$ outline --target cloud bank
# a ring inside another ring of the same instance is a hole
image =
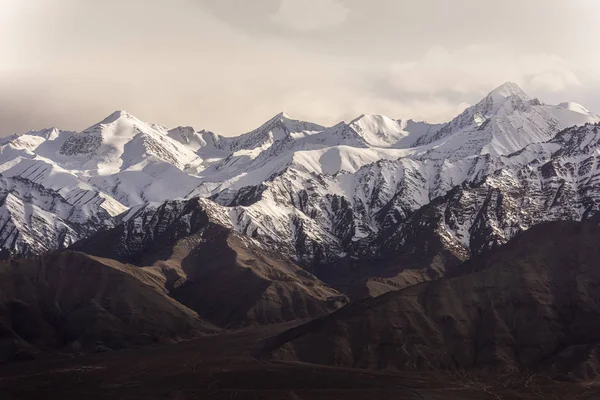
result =
[[[107,0],[100,2],[89,0],[33,0],[0,0],[0,105],[0,136],[50,126],[81,130],[117,109],[125,109],[145,120],[168,126],[190,125],[230,136],[251,130],[279,111],[328,126],[366,112],[442,123],[507,80],[519,83],[530,95],[547,102],[577,101],[596,113],[600,110],[600,53],[592,51],[595,38],[600,37],[600,8],[595,0],[572,2],[542,0],[493,2],[429,0],[419,1],[375,0],[368,2],[356,0],[199,0]]]

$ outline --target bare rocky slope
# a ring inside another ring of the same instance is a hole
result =
[[[511,242],[464,264],[461,271],[469,273],[453,278],[428,282],[349,305],[331,315],[290,330],[267,342],[265,351],[277,358],[334,366],[391,370],[462,370],[498,373],[522,373],[526,371],[538,371],[557,378],[589,382],[596,380],[600,369],[598,350],[600,343],[600,266],[598,262],[600,258],[600,228],[596,223],[562,222],[544,223],[516,236]]]
[[[353,256],[335,264],[335,268],[322,268],[322,279],[333,282],[342,277],[342,289],[356,297],[380,294],[418,282],[452,274],[459,265],[473,255],[482,254],[507,242],[517,234],[545,221],[585,221],[596,220],[600,209],[597,148],[600,141],[600,127],[597,123],[565,129],[549,141],[530,145],[519,151],[501,158],[503,166],[471,182],[464,182],[411,213],[400,215],[397,208],[387,205],[381,213],[381,228],[378,233],[353,245]]]
[[[220,326],[234,328],[250,324],[274,323],[314,317],[333,311],[346,302],[346,297],[285,257],[272,251],[254,239],[237,233],[227,226],[227,210],[207,200],[195,198],[190,200],[171,201],[156,207],[147,206],[133,211],[124,217],[124,222],[112,229],[97,234],[74,245],[73,249],[95,255],[132,263],[160,277],[161,283],[170,296],[196,311],[202,317]]]
[[[218,331],[214,326],[201,320],[195,312],[175,301],[166,294],[155,276],[134,266],[73,252],[61,252],[28,259],[0,262],[0,362],[31,359],[45,352],[84,353],[120,349],[145,345],[153,345]]]

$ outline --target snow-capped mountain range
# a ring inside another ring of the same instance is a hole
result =
[[[143,225],[146,210],[155,210],[165,201],[186,203],[199,197],[212,204],[223,224],[289,256],[302,265],[321,265],[347,257],[363,257],[401,248],[425,214],[428,225],[449,247],[465,254],[483,251],[509,239],[518,232],[546,219],[591,219],[599,207],[597,167],[600,150],[599,117],[574,102],[549,105],[529,97],[514,83],[506,83],[446,124],[434,124],[367,115],[329,127],[293,119],[280,113],[255,130],[236,137],[224,137],[208,131],[185,127],[169,128],[144,122],[121,110],[80,133],[53,128],[4,138],[0,140],[0,219],[0,247],[13,256],[29,255],[67,247],[99,230],[125,223],[133,216]],[[152,225],[161,216],[151,212]]]

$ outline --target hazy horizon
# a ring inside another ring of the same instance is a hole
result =
[[[594,0],[580,0],[571,2],[540,0],[495,2],[430,0],[419,2],[378,0],[366,3],[356,0],[258,0],[251,2],[235,0],[208,1],[176,0],[169,1],[109,0],[100,3],[89,0],[33,0],[29,2],[0,0],[0,69],[0,136],[53,126],[79,131],[121,108],[144,120],[170,127],[188,125],[230,137],[254,129],[281,111],[292,117],[327,125],[350,120],[361,114],[380,114],[395,118],[445,122],[506,81],[515,81],[531,96],[551,104],[574,100],[595,113],[600,113],[600,54],[593,52],[594,38],[600,37],[600,3]]]

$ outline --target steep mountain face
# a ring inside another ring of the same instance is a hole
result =
[[[220,326],[231,328],[257,323],[261,324],[281,322],[318,316],[334,310],[346,301],[345,296],[328,287],[314,276],[284,257],[272,251],[251,238],[234,232],[229,224],[229,210],[208,200],[194,199],[185,201],[170,201],[157,207],[145,206],[132,210],[123,216],[123,223],[112,229],[93,236],[77,244],[73,248],[90,254],[99,255],[138,265],[158,277],[170,296],[194,310],[202,317]]]
[[[111,227],[113,222],[111,216],[105,211],[93,203],[84,205],[72,205],[58,193],[26,179],[15,177],[11,179],[0,175],[0,247],[3,258],[15,256],[27,256],[65,248],[77,241],[101,229]]]
[[[559,150],[578,147],[554,138],[558,132],[574,125],[600,121],[599,117],[576,104],[547,105],[527,96],[517,85],[509,83],[498,88],[449,123],[436,125],[369,114],[326,128],[278,114],[257,129],[237,137],[225,137],[187,127],[171,129],[143,122],[126,112],[117,112],[79,134],[51,129],[8,138],[0,142],[0,171],[4,176],[25,178],[59,194],[71,207],[84,207],[92,219],[102,220],[104,213],[121,218],[141,210],[160,209],[159,204],[174,198],[208,199],[220,206],[220,224],[254,240],[302,266],[325,274],[324,267],[385,258],[391,262],[382,278],[413,282],[416,276],[396,278],[397,273],[412,268],[409,255],[422,250],[415,237],[431,242],[434,253],[422,253],[426,268],[418,276],[438,276],[454,263],[509,239],[513,234],[547,218],[543,205],[522,216],[518,223],[506,216],[475,217],[485,204],[490,215],[492,203],[481,199],[490,185],[508,202],[507,185],[518,185],[514,196],[533,185],[538,199],[546,204],[551,193],[547,177],[537,183],[525,182],[522,174],[545,174],[535,169],[551,161],[561,164],[556,168],[570,170],[567,164],[582,161],[562,159]],[[578,195],[583,183],[572,175],[561,192],[565,199]],[[170,226],[171,220],[159,221],[168,214],[158,214],[155,226]],[[418,215],[427,215],[428,234],[424,234]],[[583,219],[582,212],[562,212],[563,217]],[[589,142],[586,157],[592,156],[595,143]],[[358,280],[370,278],[363,276],[350,274]],[[48,248],[61,248],[57,242]],[[573,200],[588,205],[588,200]],[[66,218],[65,223],[79,222]],[[526,211],[528,204],[518,205]]]
[[[74,133],[53,128],[6,138],[5,142],[0,145],[0,173],[7,177],[20,177],[43,186],[43,187],[57,192],[73,205],[80,206],[94,204],[114,216],[124,212],[127,208],[109,195],[99,190],[87,182],[85,178],[79,176],[79,171],[74,171],[63,167],[56,162],[52,160],[64,144]]]
[[[194,158],[186,148],[177,145],[164,137],[168,137],[167,133],[163,127],[144,123],[125,111],[117,111],[99,123],[79,133],[71,135],[62,145],[59,150],[60,155],[73,157],[69,161],[84,161],[81,168],[94,171],[107,168],[111,172],[117,172],[147,160],[146,158],[152,157],[180,168],[188,161]]]
[[[566,220],[583,221],[593,219],[600,208],[597,165],[598,161],[597,149],[600,142],[600,124],[588,124],[581,127],[574,127],[563,131],[550,141],[541,145],[532,145],[506,158],[507,167],[498,170],[479,181],[458,186],[446,195],[427,205],[417,214],[405,222],[381,232],[379,240],[386,243],[383,247],[401,248],[406,240],[411,237],[407,227],[419,220],[419,224],[427,226],[444,240],[447,248],[462,249],[462,252],[479,254],[505,243],[516,234],[544,221]]]
[[[412,147],[420,137],[440,129],[443,125],[434,125],[421,122],[394,120],[385,116],[377,115],[362,115],[349,124],[350,128],[356,132],[368,145],[376,147],[386,147],[407,148]]]
[[[427,149],[424,156],[428,158],[441,158],[455,161],[470,156],[489,154],[493,156],[507,155],[517,151],[530,144],[549,140],[560,130],[573,126],[598,121],[598,116],[590,113],[582,107],[568,107],[563,104],[558,106],[542,104],[538,99],[531,99],[515,84],[507,83],[494,90],[480,102],[467,110],[436,132],[419,138],[415,144],[419,146],[439,142],[437,146]]]
[[[158,204],[149,204],[133,208],[126,213],[120,216],[121,222],[111,230],[100,232],[93,237],[87,238],[74,245],[73,249],[90,254],[95,254],[125,262],[140,263],[154,251],[153,249],[172,245],[182,238],[191,235],[209,225],[219,226],[226,229],[229,225],[228,210],[208,200],[196,198],[191,200],[173,200]]]
[[[81,175],[87,178],[90,183],[128,207],[155,201],[163,201],[169,198],[184,196],[199,183],[198,179],[188,174],[184,170],[198,162],[198,157],[192,150],[170,138],[165,128],[144,123],[124,111],[114,113],[106,119],[82,132],[71,136],[59,150],[57,159],[70,169],[79,169],[84,171]]]
[[[170,138],[165,128],[144,123],[125,112],[115,112],[103,121],[79,133],[50,129],[6,138],[0,146],[0,172],[4,177],[4,185],[2,246],[11,256],[26,256],[63,248],[101,229],[113,226],[112,218],[128,210],[129,206],[185,195],[200,183],[199,179],[184,171],[189,163],[201,165],[199,156],[190,149]]]
[[[283,140],[301,138],[323,130],[324,127],[316,124],[292,119],[284,113],[280,113],[260,127],[252,131],[235,138],[230,138],[222,147],[234,152],[246,150],[248,151],[259,149],[263,150],[270,147],[275,143]]]
[[[137,267],[73,252],[60,252],[36,258],[0,263],[0,362],[35,358],[38,353],[45,351],[56,351],[66,353],[85,353],[167,342],[218,331],[213,326],[200,320],[195,313],[167,296],[156,277]]]
[[[502,169],[520,169],[526,164],[547,156],[560,144],[549,142],[559,131],[570,126],[600,119],[583,108],[569,105],[550,106],[529,98],[515,84],[506,84],[493,91],[483,100],[446,125],[407,132],[400,122],[376,116],[363,116],[349,124],[342,123],[318,133],[294,140],[284,140],[264,151],[249,162],[231,159],[218,167],[219,173],[212,175],[189,196],[206,196],[225,206],[233,207],[236,218],[235,229],[274,245],[291,257],[307,265],[329,264],[347,256],[371,257],[382,252],[390,253],[389,248],[379,248],[389,235],[396,237],[408,234],[408,226],[414,225],[410,218],[415,212],[463,183],[477,182]],[[469,244],[458,241],[460,260],[471,251]],[[528,149],[526,155],[510,156],[533,143],[544,143]],[[416,147],[402,148],[404,143],[415,143]],[[396,247],[406,242],[404,237]]]
[[[185,172],[186,168],[197,168],[195,164],[201,165],[200,157],[191,149],[171,138],[164,127],[146,124],[124,111],[117,111],[99,123],[79,133],[58,131],[29,133],[12,139],[0,147],[0,168],[4,174],[28,178],[50,189],[60,191],[63,196],[75,203],[93,201],[99,204],[114,215],[124,212],[128,207],[152,201],[163,201],[173,197],[184,196],[200,183],[199,179]]]
[[[380,229],[375,234],[355,243],[351,252],[356,260],[339,266],[335,270],[336,275],[346,277],[348,287],[344,291],[355,293],[355,297],[378,294],[416,283],[452,274],[460,263],[475,254],[482,254],[507,242],[517,234],[541,222],[563,220],[583,221],[596,220],[599,204],[596,172],[599,124],[589,124],[564,130],[548,142],[530,145],[521,151],[502,158],[487,168],[489,174],[469,180],[417,208],[409,208],[397,198],[384,206],[378,214]],[[376,254],[376,268],[351,268],[350,265],[363,265]],[[332,271],[322,278],[329,282]]]
[[[218,135],[212,132],[204,130],[200,131],[196,131],[191,127],[178,127],[168,131],[168,136],[172,139],[180,143],[195,152],[199,158],[194,164],[187,166],[186,172],[192,174],[196,171],[201,171],[212,164],[225,158],[230,154],[229,149],[229,139]]]
[[[596,380],[599,362],[597,351],[600,340],[598,321],[600,316],[599,299],[600,270],[598,266],[600,229],[595,223],[558,222],[536,226],[496,250],[471,260],[461,268],[472,273],[452,279],[443,279],[414,286],[350,305],[331,315],[291,330],[267,342],[265,351],[279,358],[336,366],[393,370],[404,369],[461,369],[508,373],[526,370],[541,372],[587,382]]]

